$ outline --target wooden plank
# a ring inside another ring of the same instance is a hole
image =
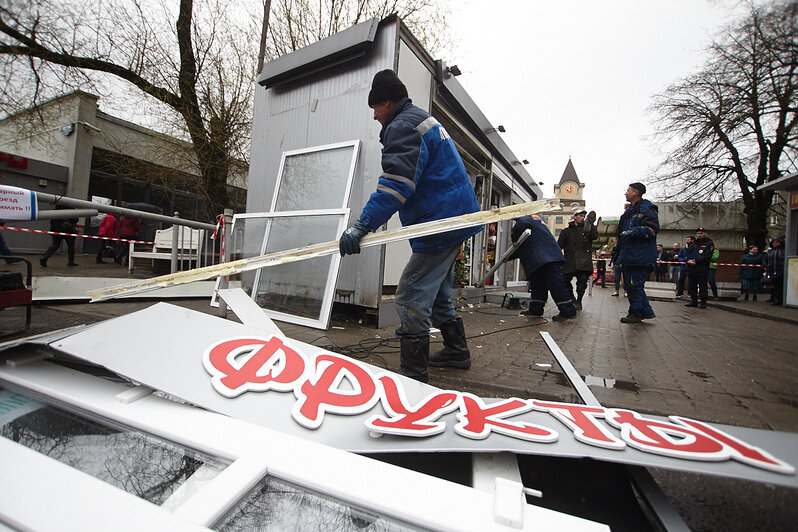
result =
[[[335,254],[339,252],[338,240],[334,240],[302,247],[205,267],[93,290],[88,292],[92,302],[127,296],[156,289],[199,281],[221,276],[227,276],[266,267]],[[361,248],[379,245],[511,219],[557,208],[557,204],[547,199],[484,211],[409,226],[389,231],[379,231],[365,236],[361,241]]]

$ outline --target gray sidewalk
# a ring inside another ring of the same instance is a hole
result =
[[[610,296],[612,289],[595,287],[575,320],[557,324],[549,319],[557,310],[550,301],[543,318],[528,318],[497,304],[471,301],[461,313],[472,353],[473,366],[469,370],[430,368],[431,384],[492,397],[517,397],[578,401],[540,337],[539,331],[548,331],[604,406],[629,408],[646,414],[683,415],[711,422],[798,433],[798,365],[796,361],[798,334],[798,310],[772,306],[763,302],[725,301],[711,302],[708,309],[686,308],[683,301],[653,301],[656,318],[640,324],[621,324],[618,319],[627,313],[628,299]],[[789,530],[798,518],[798,491],[757,484],[652,469],[655,478],[692,528],[702,530]],[[288,336],[349,355],[391,370],[399,370],[399,352],[392,328],[376,329],[362,325],[361,314],[345,314],[345,309],[336,307],[329,330],[324,331],[283,323],[277,323]],[[88,304],[51,304],[34,306],[32,328],[22,336],[123,315],[151,305],[155,301],[111,302]],[[98,271],[126,277],[126,270],[116,265],[94,265],[94,257],[80,256],[77,270]],[[205,299],[172,302],[208,314],[217,314]],[[34,265],[34,274],[63,274],[57,256],[45,273]],[[434,335],[433,350],[439,346],[440,335]],[[2,323],[13,309],[0,313]]]

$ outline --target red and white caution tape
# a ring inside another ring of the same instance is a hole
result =
[[[63,236],[69,236],[105,240],[109,240],[123,242],[127,242],[150,245],[154,245],[154,242],[111,237],[104,236],[88,235],[68,233],[33,229],[8,226],[0,226],[0,229],[12,230],[26,232]]]
[[[749,267],[754,267],[765,268],[765,265],[755,264],[747,264],[725,263],[713,263],[719,266],[726,266]],[[686,265],[686,262],[670,261],[656,261],[657,263],[662,264],[669,264]]]

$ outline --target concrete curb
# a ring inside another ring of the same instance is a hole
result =
[[[739,308],[734,306],[726,305],[722,303],[708,301],[707,306],[723,310],[756,317],[798,325],[798,320],[791,317],[784,316],[780,316],[759,311]]]

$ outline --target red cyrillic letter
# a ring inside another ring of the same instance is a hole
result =
[[[619,450],[625,448],[626,444],[612,435],[606,427],[597,421],[595,417],[604,417],[606,410],[602,407],[594,407],[585,405],[532,400],[532,404],[536,409],[548,412],[572,430],[575,438],[584,443],[610,449],[615,449]]]
[[[374,416],[365,422],[366,426],[371,430],[382,433],[410,436],[423,437],[437,434],[445,430],[446,422],[434,422],[443,415],[457,409],[458,393],[447,391],[437,392],[426,397],[413,409],[409,406],[403,389],[393,376],[385,374],[378,379],[382,386],[382,405],[388,416]]]
[[[513,398],[494,403],[488,407],[479,397],[472,394],[462,393],[461,412],[456,415],[460,422],[455,427],[455,431],[462,436],[474,439],[485,439],[492,431],[505,435],[525,440],[546,443],[555,442],[558,436],[556,431],[545,427],[521,422],[512,422],[504,421],[504,418],[532,410],[532,405],[520,399]]]
[[[642,451],[674,457],[687,459],[713,461],[722,460],[728,458],[728,453],[720,442],[701,433],[680,425],[644,418],[636,412],[618,409],[607,409],[606,416],[607,421],[621,430],[621,436],[629,445]]]
[[[789,474],[795,473],[795,468],[782,461],[777,459],[762,449],[749,445],[728,434],[723,432],[704,423],[687,418],[676,416],[670,416],[671,421],[689,426],[714,439],[722,443],[730,449],[731,458],[746,464],[780,473]]]
[[[305,370],[305,362],[301,355],[289,347],[277,336],[267,340],[260,338],[234,338],[221,341],[208,348],[203,355],[203,366],[213,376],[212,383],[215,390],[226,397],[235,397],[246,391],[291,391],[295,382],[301,377]]]
[[[378,400],[374,378],[365,368],[353,361],[331,353],[317,355],[315,360],[316,368],[316,378],[307,381],[294,391],[299,401],[293,406],[292,414],[295,420],[304,426],[315,429],[321,425],[325,412],[348,415],[361,413],[371,408]],[[340,390],[340,383],[345,377],[352,386],[354,391]]]

